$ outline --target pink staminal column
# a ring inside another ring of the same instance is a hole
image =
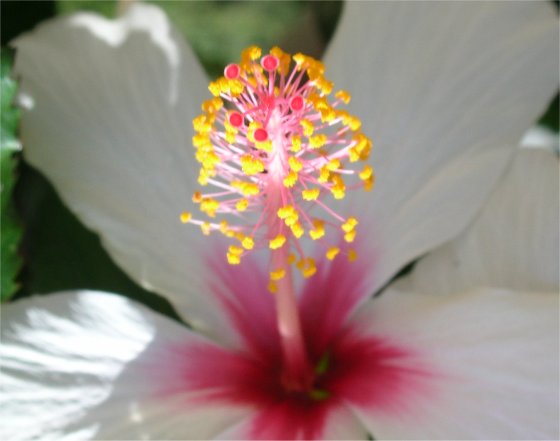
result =
[[[270,273],[277,271],[283,271],[283,277],[276,281],[276,290],[274,294],[276,307],[277,325],[284,357],[283,375],[282,379],[286,388],[295,391],[305,391],[309,389],[313,379],[313,373],[308,358],[303,337],[299,311],[293,283],[293,275],[289,257],[290,253],[290,246],[284,246],[271,252]],[[269,240],[283,232],[286,228],[277,215],[278,210],[285,206],[287,188],[283,185],[283,180],[290,171],[288,163],[287,148],[285,144],[285,133],[282,122],[282,116],[279,110],[272,110],[267,129],[267,134],[272,144],[271,158],[269,163],[267,188],[268,200],[266,221],[268,225]]]
[[[349,103],[350,95],[341,89],[332,95],[334,85],[323,76],[324,67],[321,62],[302,54],[290,56],[277,47],[262,57],[261,48],[251,47],[243,51],[240,63],[226,66],[223,76],[210,83],[209,89],[214,97],[201,105],[203,113],[193,120],[195,157],[201,165],[199,180],[200,186],[211,186],[211,191],[194,193],[193,200],[208,219],[194,219],[189,211],[181,214],[181,221],[199,226],[205,235],[218,231],[234,242],[230,245],[225,256],[230,265],[239,265],[246,254],[260,248],[270,248],[269,290],[275,298],[277,322],[283,353],[283,383],[288,391],[308,392],[312,390],[314,371],[302,332],[302,326],[294,284],[295,267],[304,278],[312,277],[317,270],[315,262],[321,252],[329,260],[346,256],[350,262],[356,259],[356,252],[348,245],[340,246],[342,237],[349,244],[355,240],[357,220],[337,213],[335,205],[348,191],[360,188],[371,190],[374,180],[373,169],[366,163],[361,171],[355,167],[368,159],[372,143],[360,130],[361,121],[340,107]],[[307,255],[300,241],[315,240],[314,255]],[[227,215],[222,220],[215,219],[219,215]],[[334,239],[327,239],[327,230]]]

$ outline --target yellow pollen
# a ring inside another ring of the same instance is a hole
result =
[[[344,240],[349,243],[353,242],[356,236],[356,230],[352,230],[344,235]]]
[[[318,178],[318,182],[321,183],[327,183],[330,177],[330,173],[329,169],[325,166],[323,166],[322,168],[321,166],[320,173]]]
[[[302,191],[302,196],[304,200],[309,201],[316,200],[320,194],[320,190],[318,188],[315,188],[311,189],[307,189]]]
[[[334,171],[340,169],[341,165],[340,160],[338,159],[334,159],[330,161],[326,165],[327,170],[332,171]]]
[[[327,136],[324,134],[319,134],[309,138],[309,143],[312,148],[317,149],[321,148],[325,145],[327,140]]]
[[[249,202],[247,199],[239,199],[241,200],[237,201],[236,206],[237,211],[242,212],[246,210],[248,208]]]
[[[180,214],[180,219],[182,223],[187,223],[191,220],[192,216],[193,215],[189,212],[184,212]]]
[[[243,238],[242,243],[243,248],[247,249],[245,250],[249,250],[253,249],[254,245],[254,241],[252,237],[248,236],[247,236]]]
[[[269,241],[269,248],[274,250],[280,248],[284,245],[286,241],[286,237],[282,234],[278,234],[277,236]]]
[[[291,265],[295,263],[296,259],[296,258],[295,254],[291,253],[290,253],[288,257],[288,264]]]
[[[274,281],[270,281],[268,285],[268,288],[269,292],[273,293],[273,294],[277,292],[277,285]]]
[[[288,159],[289,166],[292,171],[296,173],[300,171],[303,167],[303,163],[298,159],[296,157],[290,156]]]
[[[291,151],[295,153],[299,152],[301,149],[302,142],[300,137],[296,135],[295,135],[291,137]]]
[[[304,233],[304,229],[303,228],[299,222],[295,222],[294,224],[290,226],[291,230],[295,237],[299,239]]]
[[[320,220],[315,220],[313,221],[314,229],[309,230],[309,234],[310,236],[313,240],[317,240],[324,236],[325,232],[324,226],[324,222]]]
[[[272,271],[270,273],[270,278],[272,281],[276,281],[280,280],[284,278],[286,274],[286,270],[282,268],[274,271]]]
[[[314,130],[314,126],[312,122],[306,119],[302,119],[300,122],[301,127],[303,128],[303,132],[306,137],[310,137],[313,134]]]
[[[336,98],[341,100],[342,101],[346,104],[349,104],[351,97],[349,93],[347,91],[343,90],[339,90],[335,95]]]
[[[353,217],[349,217],[345,223],[341,225],[341,229],[346,233],[348,233],[354,230],[354,229],[358,224],[358,223],[357,219]]]
[[[366,165],[362,171],[359,174],[360,179],[365,181],[369,179],[373,174],[373,169],[371,166],[367,165]]]
[[[243,172],[247,175],[254,175],[263,172],[265,168],[264,163],[260,160],[256,158],[249,154],[241,156],[240,160]]]
[[[283,180],[283,183],[286,188],[290,188],[294,186],[296,183],[298,179],[298,175],[295,171],[290,171]]]
[[[317,270],[316,267],[314,259],[310,257],[308,257],[308,258],[300,260],[297,264],[297,268],[301,271],[304,277],[304,278],[308,278],[315,274]]]
[[[285,219],[292,216],[296,215],[297,217],[297,213],[294,207],[290,205],[287,205],[282,207],[277,210],[277,216],[281,219]]]
[[[357,257],[357,253],[354,249],[350,249],[348,252],[348,261],[352,262],[356,260],[358,256]]]
[[[339,254],[340,250],[338,247],[330,247],[326,253],[326,255],[327,259],[331,261]]]

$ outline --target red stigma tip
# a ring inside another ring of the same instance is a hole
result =
[[[236,64],[228,64],[224,70],[224,76],[228,79],[235,79],[239,77],[240,71],[240,67]]]
[[[261,60],[261,65],[266,71],[271,72],[275,70],[278,66],[279,62],[278,58],[272,55],[265,55]]]
[[[267,140],[268,138],[268,133],[265,129],[261,128],[259,128],[255,130],[254,137],[257,142],[263,142]]]
[[[304,105],[304,100],[302,96],[298,95],[293,97],[292,97],[290,101],[290,109],[293,111],[299,111],[303,109]]]
[[[239,112],[232,111],[229,115],[228,120],[231,125],[235,127],[240,127],[243,123],[244,118],[243,117]]]

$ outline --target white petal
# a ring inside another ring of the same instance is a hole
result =
[[[382,285],[407,262],[449,239],[465,228],[482,204],[503,171],[520,137],[534,122],[558,87],[557,18],[553,6],[542,2],[348,2],[336,35],[326,57],[327,74],[337,87],[348,90],[354,96],[349,109],[363,120],[363,131],[373,140],[374,146],[371,162],[376,171],[377,181],[372,193],[352,192],[348,201],[349,207],[370,229],[362,232],[379,257],[372,279],[375,289]]]
[[[559,227],[560,223],[558,190],[559,176],[559,159],[551,152],[543,149],[531,150],[522,149],[518,153],[514,163],[473,224],[457,239],[441,247],[418,262],[410,280],[415,289],[429,293],[443,293],[459,292],[479,286],[488,286],[518,290],[558,291],[559,285],[558,279],[560,246]]]
[[[558,152],[560,149],[559,134],[543,126],[535,126],[528,130],[524,135],[521,141],[521,146],[524,148],[538,148]]]
[[[487,289],[446,297],[390,290],[372,301],[356,320],[368,333],[412,348],[420,356],[416,363],[408,366],[412,371],[419,366],[431,366],[431,385],[418,393],[410,393],[405,408],[394,408],[387,412],[378,409],[354,408],[376,439],[558,439],[559,338],[558,297],[549,294],[512,292]]]
[[[122,297],[98,292],[83,291],[23,299],[4,307],[2,326],[2,392],[0,400],[0,438],[13,440],[46,439],[196,439],[212,437],[245,416],[246,410],[230,406],[196,406],[185,402],[189,394],[185,392],[162,396],[161,390],[170,369],[162,364],[168,358],[165,348],[194,343],[210,344],[182,326]]]
[[[185,313],[192,324],[203,327],[203,319],[212,320],[211,316],[219,311],[204,294],[206,272],[199,254],[207,245],[197,227],[181,224],[179,217],[183,210],[193,209],[191,200],[198,174],[192,147],[192,120],[207,95],[206,80],[195,56],[172,27],[163,12],[155,6],[137,4],[130,8],[125,16],[114,22],[92,14],[79,14],[50,22],[16,41],[17,53],[15,71],[21,78],[21,89],[28,105],[23,115],[21,129],[26,159],[49,178],[67,205],[93,230],[100,234],[104,245],[115,260],[132,278],[146,288],[172,297],[180,313]],[[214,317],[217,328],[223,319]]]

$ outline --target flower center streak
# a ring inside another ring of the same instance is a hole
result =
[[[340,90],[329,100],[334,85],[323,76],[324,68],[321,62],[302,54],[291,57],[278,48],[263,56],[260,48],[251,47],[243,51],[240,63],[226,66],[223,77],[209,84],[209,89],[215,97],[202,104],[203,113],[192,121],[196,134],[193,138],[197,161],[201,164],[199,183],[203,186],[211,185],[214,190],[204,193],[196,192],[192,198],[209,220],[194,219],[190,212],[181,213],[181,222],[199,225],[205,235],[217,231],[238,242],[229,246],[226,258],[231,265],[238,265],[244,255],[257,249],[271,249],[269,291],[275,295],[278,328],[284,356],[283,381],[287,390],[310,392],[315,372],[307,357],[293,281],[293,264],[306,279],[316,272],[315,260],[304,251],[301,241],[305,235],[318,242],[329,261],[343,254],[351,261],[356,259],[355,250],[332,245],[340,242],[339,236],[327,243],[326,231],[334,231],[348,243],[354,242],[358,220],[341,216],[331,205],[344,197],[348,189],[363,188],[370,191],[374,181],[373,169],[367,164],[360,171],[353,168],[354,164],[368,159],[372,142],[360,131],[361,121],[338,107],[351,101],[348,93]],[[218,222],[214,220],[218,214],[224,217]],[[346,179],[356,179],[348,186]]]

